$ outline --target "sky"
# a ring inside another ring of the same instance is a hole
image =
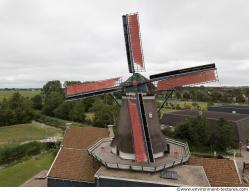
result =
[[[122,22],[122,15],[128,13],[139,12],[140,26],[146,71],[143,75],[148,76],[152,74],[204,64],[216,63],[219,80],[214,86],[249,86],[249,0],[193,0],[189,1],[183,0],[51,0],[0,0],[0,88],[40,88],[49,80],[77,80],[81,81],[98,80],[122,76],[124,81],[129,75],[125,47]]]

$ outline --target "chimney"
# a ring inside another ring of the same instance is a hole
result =
[[[107,125],[108,129],[109,135],[110,138],[114,138],[113,125]]]

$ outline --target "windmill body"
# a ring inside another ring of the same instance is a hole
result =
[[[182,163],[188,160],[190,156],[189,150],[187,144],[167,138],[161,132],[158,112],[155,103],[155,95],[179,87],[198,84],[217,80],[215,64],[211,64],[167,72],[151,75],[149,79],[146,78],[139,73],[145,71],[144,62],[139,24],[138,13],[132,14],[122,15],[125,41],[129,72],[132,74],[125,82],[121,82],[119,77],[96,82],[77,84],[79,85],[69,85],[66,90],[66,96],[68,100],[80,99],[92,96],[116,92],[118,91],[122,93],[122,100],[117,128],[119,133],[113,138],[109,138],[103,139],[88,149],[89,153],[104,165],[109,168],[130,169],[140,171],[148,171],[153,172]]]
[[[151,83],[145,83],[149,80],[145,78],[145,77],[138,73],[134,73],[124,84],[130,85],[131,84],[134,86],[130,87],[124,87],[122,95],[122,102],[119,116],[118,127],[118,135],[114,139],[111,144],[113,153],[120,156],[121,158],[134,160],[137,162],[154,162],[155,158],[162,157],[165,153],[169,152],[169,147],[160,129],[159,119],[155,103],[155,86]]]

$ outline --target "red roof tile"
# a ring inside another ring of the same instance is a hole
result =
[[[203,166],[211,186],[216,187],[220,186],[221,187],[240,185],[240,181],[235,165],[233,160],[220,159],[202,158],[197,158],[191,157],[188,163],[191,165],[194,165]]]
[[[97,141],[104,137],[108,137],[108,130],[103,128],[71,128],[66,131],[61,150],[60,150],[56,159],[49,172],[48,177],[60,178],[65,179],[72,180],[76,180],[90,182],[94,182],[94,175],[100,166],[98,162],[92,157],[87,153],[87,148],[92,145]]]
[[[69,148],[82,149],[86,149],[97,141],[104,137],[108,137],[108,130],[105,128],[71,128],[66,131],[63,142],[63,147]]]

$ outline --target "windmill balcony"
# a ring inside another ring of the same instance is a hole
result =
[[[91,155],[105,166],[108,168],[121,169],[128,170],[141,171],[152,172],[156,172],[162,170],[166,168],[169,168],[179,164],[182,164],[187,161],[190,157],[190,153],[189,148],[187,143],[182,142],[174,140],[169,138],[165,138],[166,142],[170,145],[170,152],[161,157],[155,159],[155,162],[151,163],[138,163],[133,160],[129,159],[123,159],[119,156],[113,153],[112,150],[111,144],[112,140],[112,138],[103,138],[96,143],[92,146],[88,148],[88,151],[90,155]]]

